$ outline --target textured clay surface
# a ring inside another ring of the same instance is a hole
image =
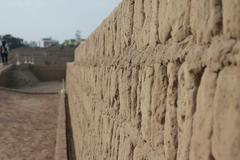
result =
[[[76,156],[78,160],[194,160],[240,160],[240,154],[240,40],[240,16],[239,12],[240,6],[240,0],[124,0],[83,44],[76,49],[74,62],[67,65],[67,88]]]
[[[53,160],[54,158],[56,141],[57,121],[57,108],[59,100],[59,95],[27,95],[4,91],[0,91],[1,102],[0,105],[0,159],[3,160]]]

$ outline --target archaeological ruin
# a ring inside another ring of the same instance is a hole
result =
[[[240,154],[240,13],[240,0],[123,0],[120,4],[102,24],[90,35],[88,39],[75,50],[74,58],[62,56],[44,59],[50,55],[45,51],[36,51],[38,56],[33,56],[32,51],[25,51],[21,54],[15,56],[15,61],[21,63],[0,67],[0,143],[0,159],[43,160],[240,160]],[[62,63],[57,64],[55,60],[60,57],[65,57]]]
[[[240,160],[240,66],[240,0],[235,0],[124,0],[96,30],[83,45],[79,46],[75,53],[75,61],[67,66],[67,90],[76,156],[78,160],[203,160]]]
[[[0,148],[0,160],[12,160],[16,159],[21,160],[67,160],[67,136],[66,132],[67,126],[66,122],[67,120],[65,108],[65,100],[64,81],[66,73],[66,62],[70,62],[73,61],[73,48],[53,48],[33,49],[21,49],[13,50],[10,56],[10,64],[6,66],[1,65],[0,68]]]

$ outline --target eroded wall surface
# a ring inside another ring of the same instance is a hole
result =
[[[67,89],[76,155],[78,160],[240,160],[240,154],[240,40],[240,0],[124,0],[102,24],[92,34],[85,43],[78,47],[75,53],[75,61],[67,66]]]

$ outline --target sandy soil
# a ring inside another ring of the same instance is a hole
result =
[[[0,160],[53,160],[55,147],[57,122],[57,108],[59,97],[56,95],[28,95],[13,93],[12,92],[0,91]]]

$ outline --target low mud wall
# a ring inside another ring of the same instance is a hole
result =
[[[74,48],[70,47],[63,47],[65,48],[59,47],[51,47],[47,48],[20,48],[12,50],[10,55],[10,59],[15,60],[15,62],[18,58],[18,61],[22,64],[30,61],[31,63],[32,61],[36,64],[41,65],[60,64],[64,64],[67,62],[71,62],[73,61],[74,53]]]
[[[240,19],[240,2],[236,0],[177,0],[124,0],[84,43],[75,50],[75,62],[67,65],[67,89],[76,155],[78,160],[86,159],[111,160],[240,160],[240,106]]]
[[[61,65],[24,65],[26,64],[18,66],[15,65],[5,66],[0,69],[0,86],[10,88],[20,88],[33,86],[41,82],[50,81],[61,81],[65,79],[66,73],[66,66],[65,64]]]
[[[51,64],[53,65],[30,65],[29,68],[30,70],[39,80],[44,81],[49,81],[60,80],[65,79],[66,71],[66,66],[65,64],[59,65],[55,65]]]
[[[8,66],[1,66],[0,69],[0,86],[7,86],[9,82],[9,78],[10,74],[14,67],[12,66],[14,65],[10,65]]]

